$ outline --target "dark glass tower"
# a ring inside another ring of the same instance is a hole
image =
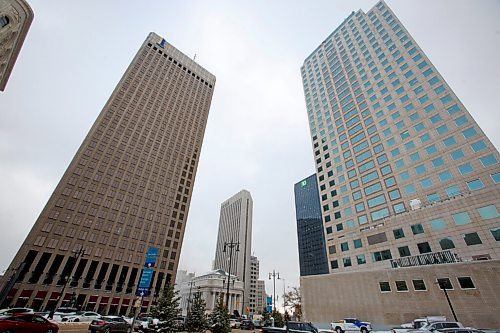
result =
[[[300,182],[295,184],[294,188],[295,198],[297,229],[299,254],[300,272],[300,276],[324,274],[329,273],[326,254],[323,222],[317,183],[316,174],[314,174]]]

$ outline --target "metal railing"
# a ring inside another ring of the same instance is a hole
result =
[[[448,250],[445,251],[435,252],[412,256],[404,257],[397,259],[392,259],[390,260],[392,268],[407,267],[429,265],[442,264],[460,262],[460,258],[454,253]]]

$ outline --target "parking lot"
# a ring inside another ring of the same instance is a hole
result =
[[[59,327],[60,328],[59,333],[89,333],[88,328],[89,324],[87,323],[58,323]],[[235,333],[251,333],[253,332],[258,333],[258,330],[253,331],[245,330],[233,329],[232,332]]]

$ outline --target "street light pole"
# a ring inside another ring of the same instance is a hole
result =
[[[226,307],[229,312],[229,295],[230,279],[232,263],[232,256],[233,248],[237,248],[235,250],[237,253],[239,250],[239,242],[233,242],[233,239],[231,239],[231,242],[225,242],[223,252],[226,252],[228,247],[230,249],[229,252],[230,253],[229,258],[229,263],[228,280],[227,284],[226,301]]]
[[[446,286],[446,282],[442,280],[438,280],[438,284],[441,289],[443,290],[447,301],[453,315],[455,321],[458,321],[457,317],[451,302],[448,295]]]
[[[56,309],[59,308],[61,299],[65,299],[63,295],[68,283],[71,279],[73,272],[73,271],[78,264],[79,259],[84,255],[85,255],[85,251],[82,247],[76,252],[74,254],[75,262],[69,273],[69,276],[66,278],[63,286],[61,292],[56,301],[55,307],[50,310],[48,317],[53,320],[53,316]]]
[[[284,312],[286,312],[286,282],[285,278],[281,278],[283,281],[283,304]]]
[[[273,280],[273,311],[276,312],[276,287],[275,283],[276,279],[277,276],[278,280],[280,279],[279,272],[275,272],[275,270],[274,269],[272,273],[269,273],[269,279],[270,281],[272,276]]]

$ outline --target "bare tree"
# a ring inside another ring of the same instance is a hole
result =
[[[302,316],[301,307],[301,299],[300,288],[298,287],[292,287],[292,290],[288,291],[285,295],[285,304],[287,304],[287,306],[291,308],[292,313],[292,317],[297,318],[295,319],[300,320]]]

